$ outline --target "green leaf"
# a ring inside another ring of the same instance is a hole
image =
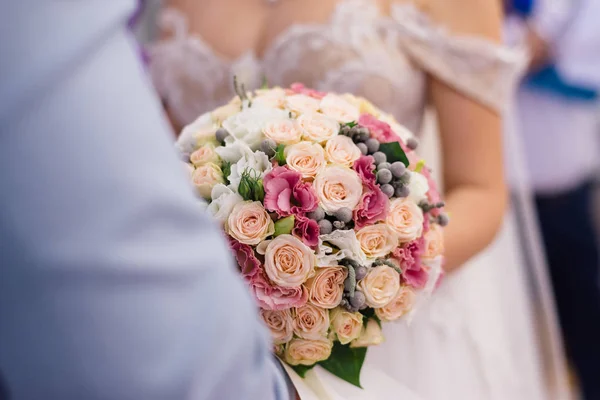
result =
[[[385,154],[387,158],[387,162],[392,163],[397,161],[401,161],[407,168],[409,166],[409,162],[408,158],[398,142],[391,142],[389,143],[384,143],[380,144],[379,150]]]
[[[353,128],[353,127],[358,125],[358,123],[354,121],[352,121],[345,124],[345,125],[351,128]]]
[[[281,166],[285,165],[286,163],[285,157],[284,153],[285,147],[283,144],[279,144],[276,149],[276,153],[274,157],[277,163]]]
[[[367,348],[350,348],[349,345],[342,345],[338,342],[335,342],[332,351],[330,358],[324,361],[319,363],[322,367],[338,377],[357,387],[362,388],[360,381],[360,373],[366,356]]]
[[[299,365],[293,366],[290,365],[291,368],[303,378],[305,378],[307,372],[314,368],[315,365],[314,364],[310,366]]]
[[[223,176],[226,181],[227,184],[230,184],[229,177],[231,173],[231,163],[226,161],[225,160],[222,164],[222,168]]]
[[[290,234],[294,226],[295,220],[294,214],[285,218],[280,219],[274,224],[275,230],[274,235],[275,237],[284,234]]]

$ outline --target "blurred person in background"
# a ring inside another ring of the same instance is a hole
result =
[[[228,102],[234,95],[231,82],[234,74],[251,89],[259,86],[264,76],[271,85],[287,86],[297,81],[320,91],[348,92],[365,97],[418,135],[428,106],[436,110],[441,140],[442,164],[438,172],[444,179],[447,208],[452,214],[452,221],[445,233],[448,275],[434,296],[408,326],[397,324],[385,326],[386,344],[369,349],[364,370],[379,369],[427,399],[565,399],[561,394],[550,394],[541,375],[542,363],[533,326],[530,289],[526,286],[524,259],[516,233],[515,213],[505,213],[506,188],[502,162],[502,116],[525,61],[521,53],[500,44],[501,0],[451,2],[447,0],[174,0],[164,1],[159,18],[149,18],[137,29],[141,32],[160,31],[149,47],[149,70],[175,127],[183,127],[203,113]],[[564,382],[559,368],[552,380]],[[148,2],[149,8],[161,8],[154,0]],[[430,152],[424,145],[418,151]]]
[[[198,204],[171,145],[171,131],[149,82],[143,75],[133,39],[125,24],[134,7],[134,1],[111,2],[45,2],[33,6],[26,2],[4,2],[0,8],[0,188],[0,398],[15,400],[57,399],[66,400],[283,400],[289,398],[284,374],[270,353],[270,342],[257,317],[254,306],[233,267],[226,244],[216,227],[198,211]]]
[[[600,166],[599,148],[600,108],[598,93],[600,86],[600,3],[596,0],[516,0],[511,2],[513,14],[519,16],[522,39],[527,43],[531,56],[529,72],[517,95],[517,108],[519,129],[524,139],[531,181],[536,195],[536,204],[564,337],[568,351],[579,377],[583,394],[586,399],[600,399],[600,292],[600,265],[597,234],[593,214],[594,183],[597,178]]]

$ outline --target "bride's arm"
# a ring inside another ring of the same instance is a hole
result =
[[[447,209],[451,217],[451,222],[445,231],[447,271],[453,271],[487,246],[493,239],[501,224],[507,200],[507,192],[503,172],[502,137],[501,117],[495,112],[472,99],[458,92],[439,80],[432,78],[430,84],[431,98],[437,112],[442,144],[444,183]],[[432,0],[429,4],[429,12],[434,19],[447,26],[451,31],[461,34],[484,36],[496,42],[500,42],[501,28],[501,1],[461,0],[461,7],[456,7],[456,1],[440,0]]]

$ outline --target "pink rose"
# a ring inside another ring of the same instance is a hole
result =
[[[234,253],[237,263],[240,268],[242,275],[247,278],[251,278],[259,272],[261,263],[256,257],[253,249],[250,245],[243,244],[238,241],[230,236],[228,236],[229,244],[231,249]]]
[[[396,198],[391,201],[390,208],[386,221],[391,230],[395,232],[401,242],[409,242],[414,240],[421,236],[423,232],[424,217],[422,209],[412,200],[408,198]]]
[[[375,313],[381,321],[390,322],[397,320],[411,311],[414,305],[416,296],[413,290],[408,287],[402,286],[392,301],[383,307],[375,309]]]
[[[376,176],[374,172],[375,168],[374,162],[374,158],[371,156],[364,156],[364,155],[354,162],[353,169],[357,172],[361,179],[364,184],[375,184],[376,180]]]
[[[308,280],[306,285],[309,292],[309,299],[311,303],[326,309],[331,309],[337,307],[342,300],[344,288],[344,282],[348,274],[348,269],[341,266],[328,266],[323,268],[319,268],[313,277]]]
[[[401,138],[395,134],[389,124],[381,121],[372,115],[366,113],[359,116],[358,124],[369,129],[371,137],[376,139],[382,143],[396,142],[401,142]]]
[[[443,229],[440,225],[432,224],[429,229],[424,236],[425,243],[424,250],[422,254],[423,260],[430,261],[435,259],[440,256],[444,254],[444,242]]]
[[[286,287],[297,287],[304,283],[313,273],[316,260],[314,252],[302,242],[294,236],[287,234],[282,234],[269,241],[263,242],[256,250],[265,256],[264,268],[267,275],[272,282],[279,286]]]
[[[275,230],[273,221],[263,206],[261,202],[255,202],[247,201],[235,205],[224,226],[225,232],[240,242],[249,245],[257,245],[267,237],[273,234]]]
[[[354,211],[354,219],[356,228],[361,229],[363,226],[375,224],[376,222],[383,221],[386,219],[389,209],[389,198],[383,193],[378,185],[374,184],[364,186],[364,193],[357,207]]]
[[[323,308],[308,303],[303,306],[295,308],[292,311],[294,334],[303,339],[311,339],[315,340],[327,336],[327,332],[330,324],[329,311]]]
[[[303,94],[313,98],[320,99],[321,99],[326,96],[326,93],[315,90],[314,89],[306,88],[304,84],[300,83],[294,83],[290,86],[290,90],[292,93],[299,94]]]
[[[262,309],[260,313],[262,320],[269,329],[273,340],[273,344],[280,345],[287,343],[293,338],[293,320],[290,310],[283,310],[275,311]]]
[[[308,292],[304,286],[294,287],[284,287],[272,285],[268,278],[264,270],[260,267],[258,273],[253,276],[250,280],[250,288],[252,293],[260,308],[268,310],[283,310],[295,307],[300,307],[306,304],[308,299]]]
[[[306,245],[310,247],[314,247],[318,245],[319,241],[319,234],[320,232],[318,224],[316,221],[300,215],[297,215],[295,219],[295,224],[291,234],[301,239]]]
[[[300,173],[292,170],[284,166],[276,167],[265,176],[263,182],[265,193],[264,205],[270,211],[276,212],[279,216],[283,217],[291,215],[303,215],[307,212],[313,211],[317,206],[317,197],[315,192],[311,185],[302,181]]]

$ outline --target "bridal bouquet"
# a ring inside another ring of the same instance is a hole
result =
[[[352,96],[317,92],[297,84],[289,88],[264,89],[249,93],[242,88],[230,103],[203,115],[183,129],[177,144],[198,194],[208,202],[207,209],[222,225],[242,275],[259,307],[260,316],[271,331],[275,353],[301,375],[317,364],[339,377],[357,386],[367,347],[384,341],[380,325],[411,314],[418,299],[432,290],[440,274],[443,252],[442,227],[449,222],[429,170],[414,152],[417,142],[406,129],[364,99]]]

